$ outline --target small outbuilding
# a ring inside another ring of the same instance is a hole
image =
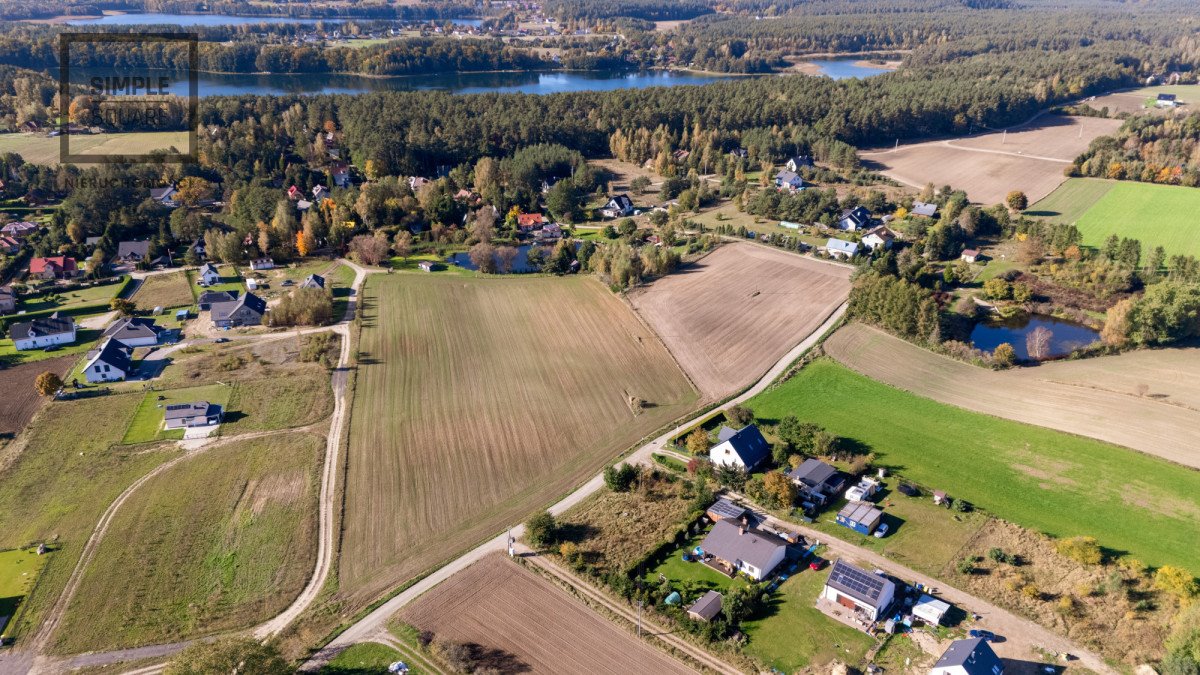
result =
[[[435,268],[435,262],[427,260],[423,260],[418,263],[419,269],[426,272],[433,272]]]
[[[687,613],[689,617],[695,620],[708,622],[713,620],[721,611],[723,598],[722,594],[713,590],[709,590],[687,609]]]
[[[706,512],[707,517],[714,521],[725,520],[736,521],[746,514],[747,509],[735,503],[728,498],[722,497],[710,506]]]
[[[923,593],[913,606],[912,611],[913,615],[931,625],[940,625],[945,615],[950,609],[950,604]]]
[[[961,254],[960,259],[968,263],[976,263],[983,257],[980,251],[976,249],[965,249]]]
[[[835,519],[838,524],[864,535],[871,535],[882,521],[883,511],[868,502],[858,501],[851,501],[839,511]]]

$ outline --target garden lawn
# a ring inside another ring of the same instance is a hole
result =
[[[0,362],[8,366],[13,366],[57,358],[87,352],[101,336],[103,331],[99,329],[77,329],[75,343],[62,345],[59,349],[47,352],[43,349],[17,350],[13,341],[8,338],[0,339]],[[76,321],[87,317],[76,317]],[[70,382],[69,376],[65,381]]]
[[[392,647],[373,642],[365,642],[353,645],[341,652],[331,660],[318,672],[322,675],[354,675],[385,674],[389,665],[394,662],[405,660],[400,653]]]
[[[825,358],[811,363],[791,379],[748,402],[758,418],[772,423],[788,414],[820,424],[837,435],[851,439],[877,455],[877,464],[920,484],[947,491],[952,497],[965,499],[1003,519],[1057,537],[1089,534],[1114,553],[1126,553],[1151,565],[1175,564],[1200,574],[1195,542],[1200,534],[1200,473],[1114,445],[992,417],[942,404],[875,382]]]
[[[36,547],[22,549],[14,549],[0,552],[0,617],[13,617],[23,598],[31,591],[40,571],[48,559],[48,555],[39,556],[36,552]]]
[[[163,429],[165,406],[173,404],[188,403],[196,401],[206,401],[226,407],[230,398],[231,388],[222,384],[213,384],[204,386],[146,392],[129,423],[121,442],[125,444],[133,444],[165,439],[182,439],[183,429],[167,430]],[[159,400],[160,395],[164,400]]]
[[[797,672],[811,665],[828,663],[836,659],[852,665],[859,663],[874,643],[873,638],[825,615],[814,606],[828,575],[828,570],[818,573],[802,568],[799,572],[780,585],[770,598],[766,615],[761,618],[742,622],[741,629],[750,639],[743,651],[764,661],[774,669],[787,673]]]
[[[691,592],[683,594],[689,598],[699,595],[698,591],[716,590],[723,593],[735,584],[742,586],[747,585],[743,579],[729,577],[698,561],[684,562],[681,555],[691,552],[709,533],[705,532],[688,540],[685,545],[673,550],[644,575],[644,579],[650,584],[658,585],[660,575],[686,587]]]
[[[73,290],[57,292],[49,292],[35,298],[23,299],[18,309],[23,310],[28,313],[51,311],[71,312],[86,308],[102,309],[106,311],[111,300],[126,287],[127,279],[114,283],[86,287]],[[52,297],[58,299],[52,301]]]
[[[66,612],[53,648],[63,654],[163,643],[247,627],[276,615],[291,603],[311,575],[316,554],[318,478],[324,439],[312,434],[286,433],[223,444],[191,455],[145,482],[117,511]]]
[[[187,270],[187,277],[195,295],[205,291],[236,291],[239,295],[246,292],[245,282],[234,265],[223,264],[218,266],[218,271],[221,275],[217,283],[202,288],[196,285],[197,278],[195,270]]]

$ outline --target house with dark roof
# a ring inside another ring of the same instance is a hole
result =
[[[712,621],[721,612],[723,597],[718,591],[710,590],[694,602],[687,610],[687,614],[691,618],[698,621]]]
[[[266,303],[263,299],[251,292],[247,292],[234,301],[214,303],[210,306],[210,317],[214,326],[218,328],[226,328],[261,325],[267,310]]]
[[[798,486],[802,500],[817,505],[823,505],[841,490],[845,483],[844,477],[836,468],[817,459],[809,458],[786,475]]]
[[[871,621],[877,620],[893,602],[895,595],[895,584],[884,576],[867,572],[840,559],[834,562],[820,598],[863,614]]]
[[[9,335],[18,351],[43,348],[56,345],[70,344],[76,340],[76,325],[74,319],[69,316],[61,316],[56,312],[49,316],[36,318],[30,321],[11,324]]]
[[[1004,671],[1003,663],[984,638],[973,638],[953,641],[930,671],[930,675],[1003,675]]]
[[[89,354],[83,373],[87,382],[93,383],[119,381],[126,379],[136,372],[130,354],[130,350],[117,340],[109,337],[100,348]]]
[[[12,313],[16,310],[17,300],[16,292],[9,286],[4,286],[0,288],[0,314]]]
[[[167,405],[164,412],[164,428],[169,429],[179,429],[209,426],[221,423],[222,409],[220,405],[210,403],[206,401],[198,401],[189,403]]]
[[[150,199],[167,208],[175,208],[177,205],[173,197],[178,193],[174,186],[167,186],[159,188],[154,188],[150,190]]]
[[[162,327],[157,326],[154,319],[146,317],[130,317],[117,320],[104,331],[102,337],[115,339],[128,347],[145,347],[157,345],[163,331]]]
[[[197,303],[201,311],[210,311],[213,304],[236,301],[237,297],[237,291],[205,291],[200,293],[197,299]]]
[[[118,244],[118,248],[114,263],[120,265],[137,265],[144,261],[148,260],[150,252],[150,241],[123,241]]]
[[[782,170],[775,175],[774,183],[777,189],[793,193],[804,189],[805,185],[803,178],[793,171],[787,170]]]
[[[709,457],[712,464],[737,467],[747,472],[752,471],[770,456],[770,446],[759,430],[756,425],[749,425],[738,431],[723,427],[718,436],[719,443],[710,449]]]
[[[847,231],[854,231],[865,229],[870,226],[872,220],[870,212],[864,207],[860,206],[853,207],[855,208],[845,210],[841,215],[838,222],[838,228]]]
[[[619,218],[628,216],[633,214],[634,208],[632,201],[627,194],[622,193],[612,197],[601,210],[602,216],[606,218]]]
[[[839,512],[836,517],[836,523],[864,535],[871,535],[882,521],[883,511],[866,501],[850,501]]]
[[[321,275],[311,274],[299,284],[299,288],[310,288],[325,289],[325,280]]]
[[[16,253],[20,250],[21,244],[17,238],[7,235],[0,235],[0,253],[7,255],[12,255]]]
[[[801,155],[790,158],[786,164],[786,169],[789,171],[798,173],[802,168],[813,167],[814,163],[811,157],[807,155]]]
[[[767,577],[786,557],[787,543],[777,536],[757,531],[742,524],[726,520],[720,520],[715,523],[712,529],[699,546],[703,553],[710,554],[720,561],[730,574],[741,572],[759,582]]]

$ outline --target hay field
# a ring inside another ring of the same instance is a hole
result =
[[[91,135],[75,135],[70,140],[70,151],[75,154],[104,155],[131,154],[144,154],[154,150],[175,148],[186,153],[188,146],[188,133],[184,131],[163,131],[156,132],[103,133]],[[19,154],[29,163],[55,166],[60,163],[60,138],[31,134],[10,133],[0,135],[0,153],[11,152]]]
[[[1074,222],[1082,234],[1084,244],[1095,247],[1102,246],[1105,239],[1112,234],[1141,240],[1144,255],[1157,246],[1163,246],[1167,254],[1200,255],[1200,240],[1196,238],[1195,214],[1200,211],[1200,190],[1189,187],[1125,181],[1111,181],[1089,178],[1072,178],[1048,197],[1034,205],[1033,210],[1038,214],[1059,214],[1046,216],[1061,222]]]
[[[1007,134],[995,132],[968,137],[902,146],[898,149],[860,153],[868,167],[881,172],[898,181],[914,187],[921,187],[930,182],[937,186],[948,185],[965,190],[972,201],[984,204],[1000,203],[1010,190],[1022,190],[1033,203],[1049,194],[1066,179],[1063,172],[1094,138],[1115,131],[1121,124],[1120,120],[1046,115],[1022,127],[1010,129]]]
[[[1195,429],[1200,427],[1200,408],[1185,407],[1200,398],[1195,382],[1200,380],[1200,361],[1195,350],[1136,352],[1123,357],[1109,357],[998,372],[986,370],[933,353],[878,330],[853,323],[838,331],[825,342],[826,352],[840,362],[873,379],[948,404],[991,415],[1101,440],[1200,469],[1200,449],[1195,440]],[[1136,384],[1150,384],[1150,393],[1165,394],[1165,398],[1136,395]],[[1180,390],[1179,401],[1173,401],[1169,391]],[[1109,387],[1092,377],[1108,379]]]
[[[435,275],[374,275],[362,292],[363,326],[350,427],[344,530],[339,573],[342,591],[361,603],[527,516],[599,470],[601,466],[644,436],[695,408],[699,398],[660,341],[607,289],[590,277],[473,279]],[[650,403],[639,415],[630,406],[631,395]]]
[[[70,653],[164,643],[253,625],[282,611],[302,589],[316,560],[318,473],[325,440],[318,435],[283,434],[220,445],[181,462],[145,483],[119,510],[86,571],[56,635],[55,651]]]
[[[850,269],[751,244],[739,243],[722,246],[692,266],[629,294],[630,302],[660,336],[699,389],[709,400],[718,400],[755,382],[769,367],[812,332],[848,297]]]
[[[606,672],[651,675],[694,672],[688,668],[602,618],[577,600],[496,553],[478,562],[444,582],[403,610],[398,618],[420,629],[432,631],[437,638],[479,645],[490,657],[481,665],[505,672],[560,674]]]
[[[194,304],[195,298],[192,285],[185,271],[180,271],[163,274],[154,274],[146,277],[131,298],[142,309],[148,309],[158,306],[166,308],[173,308],[186,307]]]

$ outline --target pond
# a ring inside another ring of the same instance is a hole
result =
[[[197,73],[198,87],[200,96],[355,94],[378,91],[402,91],[441,90],[462,94],[490,92],[540,94],[608,90],[662,86],[701,85],[719,81],[728,81],[728,77],[669,71],[606,71],[450,73],[397,77],[373,77],[339,74],[231,74]],[[186,94],[187,89],[186,74],[157,69],[144,69],[137,73],[155,77],[166,76],[172,79],[171,91]],[[86,85],[92,76],[114,76],[113,69],[72,68],[71,81]]]
[[[820,74],[836,80],[850,78],[865,78],[889,72],[889,69],[879,66],[870,65],[858,58],[839,58],[837,59],[815,59],[808,61],[820,68]]]
[[[1030,358],[1027,346],[1027,336],[1041,326],[1050,331],[1051,335],[1047,357],[1052,358],[1066,355],[1075,350],[1091,344],[1099,339],[1099,333],[1085,325],[1045,315],[1025,314],[1020,316],[1005,320],[984,321],[977,324],[971,334],[971,341],[976,348],[990,352],[1002,343],[1009,343],[1013,347],[1018,359],[1025,360]]]
[[[66,21],[66,25],[77,26],[122,26],[147,25],[208,26],[248,25],[269,24],[300,24],[311,25],[323,21],[331,23],[339,23],[340,19],[310,19],[274,16],[238,16],[205,14],[139,13],[113,13],[98,17],[74,19]]]
[[[511,273],[526,273],[541,272],[540,267],[530,266],[528,259],[529,250],[536,244],[523,244],[516,247],[518,252],[511,269]],[[479,269],[471,260],[468,253],[464,251],[452,254],[446,259],[449,263],[465,269],[475,271]],[[548,256],[555,244],[542,245],[543,252]],[[580,244],[576,242],[576,249]]]

